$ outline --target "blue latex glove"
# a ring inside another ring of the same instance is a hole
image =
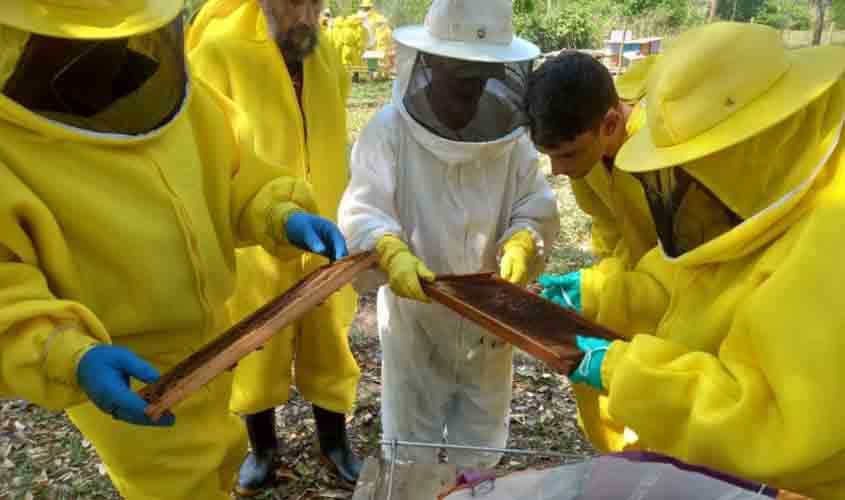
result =
[[[92,402],[102,411],[111,415],[116,419],[137,425],[156,426],[172,426],[176,418],[171,414],[164,415],[155,423],[144,412],[147,403],[130,388],[130,376],[147,383],[152,383],[159,379],[159,374],[156,369],[132,352],[124,348],[105,345],[99,345],[86,352],[82,357],[77,367],[77,382],[87,394]]]
[[[539,284],[543,287],[542,296],[563,307],[569,308],[578,312],[582,312],[581,297],[581,271],[576,271],[563,275],[542,274],[538,280]]]
[[[344,237],[334,223],[321,217],[302,212],[296,212],[288,217],[285,228],[288,241],[299,248],[326,257],[332,261],[348,256],[348,251]]]
[[[611,342],[598,338],[582,336],[576,336],[576,345],[585,355],[579,365],[569,377],[572,383],[582,383],[587,384],[600,391],[604,390],[601,377],[601,369],[606,352]]]

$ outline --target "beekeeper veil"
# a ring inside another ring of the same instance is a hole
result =
[[[433,134],[452,141],[480,143],[494,141],[505,137],[526,124],[522,103],[526,81],[539,50],[536,46],[513,35],[511,1],[499,0],[481,3],[468,0],[434,0],[423,25],[398,28],[393,34],[397,44],[397,81],[394,87],[394,102],[400,102],[411,117]]]
[[[3,14],[0,18],[0,88],[5,96],[33,112],[64,124],[101,133],[135,135],[148,133],[170,122],[182,108],[187,96],[187,74],[184,53],[181,2],[145,2],[141,13],[136,6],[132,16],[127,16],[128,3],[118,0],[21,0],[24,6]]]

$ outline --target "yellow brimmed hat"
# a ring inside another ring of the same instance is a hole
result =
[[[714,23],[682,34],[650,71],[647,89],[647,125],[625,143],[616,158],[617,167],[629,172],[645,172],[684,164],[740,143],[776,125],[818,98],[842,77],[845,70],[845,48],[830,46],[788,51],[784,47],[778,31],[762,25],[734,23]]]
[[[179,15],[184,5],[184,0],[0,0],[0,23],[24,31],[52,37],[72,39],[107,39],[124,38],[156,30],[171,21]]]

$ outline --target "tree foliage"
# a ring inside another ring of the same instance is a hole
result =
[[[565,8],[558,10],[547,11],[546,8],[541,9],[529,0],[523,0],[515,5],[514,24],[515,32],[520,36],[538,45],[544,53],[567,48],[585,48],[594,47],[599,39],[599,29],[595,21],[593,12],[583,3],[571,3]]]
[[[845,29],[845,0],[833,0],[831,10],[832,20],[836,25],[839,29]]]

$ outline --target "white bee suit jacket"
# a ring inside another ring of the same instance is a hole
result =
[[[400,77],[394,85],[393,100],[372,119],[353,148],[351,180],[340,206],[338,221],[352,251],[372,250],[384,234],[396,234],[436,274],[497,272],[500,249],[513,233],[526,229],[534,235],[538,251],[531,268],[534,277],[542,271],[546,254],[557,234],[559,223],[555,196],[538,167],[538,155],[521,127],[498,141],[482,143],[453,142],[433,134],[410,116],[402,102],[406,61],[400,61]],[[398,298],[385,285],[378,292],[378,325],[384,355],[382,371],[383,382],[382,415],[385,438],[440,443],[446,427],[449,443],[498,447],[505,446],[512,381],[512,348],[444,307]],[[449,452],[449,463],[470,466],[493,466],[498,455]],[[399,459],[433,463],[437,457],[433,449],[402,449]]]

